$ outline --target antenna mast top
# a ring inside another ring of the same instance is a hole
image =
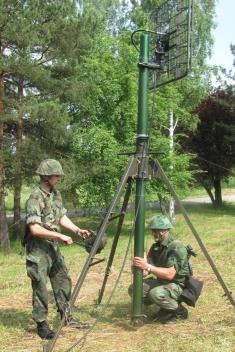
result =
[[[156,37],[152,39],[151,48],[154,44],[154,50],[151,50],[150,55],[151,61],[156,64],[156,69],[152,69],[153,86],[157,87],[162,85],[179,79],[187,75],[189,70],[191,67],[191,43],[192,21],[192,0],[168,0],[153,11],[150,17],[150,23],[156,33]]]

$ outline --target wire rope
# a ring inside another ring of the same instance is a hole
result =
[[[202,160],[209,164],[216,166],[219,168],[223,169],[227,171],[230,171],[230,169],[223,167],[223,166],[216,163],[210,161],[202,157],[199,157],[197,154],[197,158]],[[234,174],[233,172],[232,174]]]
[[[134,219],[131,232],[129,238],[126,251],[117,279],[115,283],[108,299],[106,303],[102,308],[100,311],[100,313],[92,326],[79,340],[66,350],[65,351],[65,352],[69,352],[71,351],[80,344],[80,343],[85,342],[86,337],[90,334],[101,319],[104,313],[108,307],[113,297],[118,285],[125,266],[130,249],[131,243],[132,240],[135,227],[136,220],[140,203],[138,203],[137,210]]]

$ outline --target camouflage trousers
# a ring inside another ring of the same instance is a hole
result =
[[[168,310],[176,310],[178,307],[178,300],[183,290],[181,286],[175,283],[163,284],[157,279],[152,278],[148,278],[143,280],[143,300],[144,304],[156,304],[158,308],[162,308]],[[132,295],[133,289],[132,284],[129,288],[129,294]]]
[[[48,312],[48,297],[47,282],[49,277],[57,307],[59,312],[63,312],[68,301],[70,300],[72,283],[63,259],[56,241],[48,241],[33,237],[31,237],[26,246],[26,264],[27,274],[31,280],[33,293],[32,294],[32,304],[33,306],[32,317],[34,321],[39,322],[46,320]]]

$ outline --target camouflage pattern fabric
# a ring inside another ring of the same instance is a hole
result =
[[[176,271],[176,275],[172,282],[184,285],[185,281],[185,278],[189,276],[188,255],[186,247],[179,240],[175,240],[171,234],[163,241],[154,243],[150,249],[147,257],[149,263],[154,265],[158,267],[163,267],[167,268],[171,267],[175,267]],[[169,281],[161,279],[158,279],[160,283],[165,284],[169,284]]]
[[[26,264],[27,274],[31,280],[33,293],[32,298],[32,302],[33,308],[32,317],[37,323],[46,320],[48,312],[48,297],[47,284],[48,276],[50,281],[53,291],[57,307],[59,312],[63,312],[68,301],[70,300],[72,283],[67,269],[58,247],[57,241],[49,241],[33,237],[28,242],[26,246]]]
[[[168,229],[172,229],[173,227],[171,223],[167,217],[163,215],[155,215],[150,221],[149,227],[151,230],[155,230],[160,229],[158,230]]]
[[[32,191],[26,203],[26,224],[37,223],[43,226],[48,227],[56,231],[60,231],[59,221],[62,216],[66,214],[67,210],[63,206],[62,200],[60,192],[54,189],[51,193],[46,192],[39,186]]]
[[[178,307],[178,300],[183,290],[181,286],[175,283],[170,283],[163,285],[160,283],[158,279],[150,278],[149,279],[145,279],[143,283],[143,292],[144,302],[145,304],[154,303],[160,308],[167,310],[176,310]]]
[[[30,236],[26,244],[26,265],[27,273],[31,280],[33,293],[32,298],[33,310],[32,317],[37,322],[45,321],[48,313],[48,293],[46,285],[49,277],[53,291],[58,311],[62,312],[66,304],[69,300],[71,296],[71,280],[59,249],[57,241],[40,239],[36,237]],[[44,227],[49,227],[60,232],[59,219],[66,213],[66,209],[63,206],[61,196],[59,192],[55,190],[49,194],[39,187],[36,187],[31,194],[26,203],[26,224],[37,223]]]
[[[42,161],[36,171],[36,174],[40,175],[49,176],[55,175],[62,176],[64,175],[64,173],[61,165],[57,160],[53,159],[46,159]]]
[[[145,305],[154,304],[160,309],[161,308],[168,310],[176,310],[178,306],[178,300],[183,290],[181,286],[177,284],[173,283],[169,283],[163,286],[158,280],[152,277],[143,280],[143,302]],[[130,297],[133,293],[133,285],[130,285],[128,290]]]
[[[175,240],[171,234],[163,241],[159,243],[159,241],[153,244],[148,254],[148,262],[158,267],[164,267],[166,268],[175,267],[176,271],[176,275],[174,279],[170,282],[166,280],[158,278],[152,278],[144,280],[144,296],[145,301],[149,301],[156,304],[160,308],[168,310],[176,310],[178,307],[178,300],[183,290],[184,285],[186,277],[189,276],[188,260],[187,251],[184,245],[179,240]]]
[[[147,258],[148,258],[148,262],[155,266],[167,268],[174,266],[176,270],[176,276],[171,282],[155,277],[151,277],[143,280],[143,300],[144,304],[156,304],[158,308],[162,308],[166,310],[170,310],[175,311],[178,307],[178,300],[183,290],[186,276],[189,276],[188,262],[187,251],[184,245],[179,241],[174,239],[171,234],[163,241],[154,243],[150,249]],[[132,284],[129,288],[129,294],[132,295],[133,289]]]

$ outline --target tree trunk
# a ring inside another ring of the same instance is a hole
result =
[[[3,142],[4,124],[2,120],[2,115],[4,110],[4,106],[2,101],[2,97],[4,89],[3,72],[0,72],[0,247],[4,252],[8,252],[10,249],[10,244],[8,230],[6,215],[5,210],[5,195],[4,180],[5,174],[4,170],[3,149]]]
[[[173,162],[172,159],[174,151],[174,132],[178,122],[177,118],[174,124],[174,113],[172,109],[169,114],[170,123],[169,132],[170,150],[170,159],[171,161],[170,168],[172,172],[174,168],[173,166]],[[170,220],[173,225],[176,223],[175,210],[175,204],[172,195],[170,195],[169,206],[169,216]]]
[[[23,120],[22,116],[19,116],[16,126],[16,153],[15,164],[14,187],[14,208],[13,231],[13,238],[16,239],[19,235],[21,231],[21,207],[20,203],[21,199],[22,177],[21,172],[22,165],[21,164],[21,148],[23,132]],[[18,100],[19,104],[22,100],[23,96],[23,80],[21,80],[18,85]]]
[[[206,186],[203,182],[202,185],[205,189],[210,198],[213,205],[215,204],[215,198],[212,192],[211,187],[210,189],[207,185]]]
[[[214,181],[215,196],[215,200],[214,205],[217,206],[221,206],[222,204],[222,197],[221,184],[221,180],[220,176],[215,176]]]
[[[159,202],[160,208],[162,214],[167,216],[167,203],[165,199],[161,196],[162,195],[158,193]]]

